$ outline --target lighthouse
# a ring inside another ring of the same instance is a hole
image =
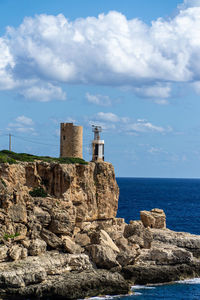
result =
[[[92,130],[94,133],[94,140],[92,142],[92,161],[104,161],[104,140],[101,140],[100,137],[100,132],[102,132],[102,127],[100,126],[92,125]]]

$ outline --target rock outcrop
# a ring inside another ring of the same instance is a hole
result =
[[[141,211],[140,214],[141,220],[144,226],[147,227],[153,228],[162,229],[166,228],[166,216],[163,210],[155,208],[156,209],[152,209],[149,213],[149,211]]]
[[[116,218],[119,190],[115,178],[114,169],[110,163],[88,163],[88,165],[47,163],[37,161],[33,163],[5,164],[0,164],[0,297],[6,299],[56,299],[75,299],[102,294],[123,294],[128,293],[130,284],[162,283],[190,277],[200,276],[200,237],[186,233],[174,232],[166,228],[166,216],[162,209],[156,209],[141,212],[141,220],[133,220],[128,224],[121,218]],[[38,188],[45,193],[39,198],[35,192]]]
[[[27,245],[30,240],[41,239],[46,242],[49,248],[56,249],[62,246],[61,235],[72,236],[76,227],[79,227],[82,222],[92,221],[94,220],[115,218],[117,210],[119,190],[115,178],[114,170],[111,164],[107,163],[88,163],[88,165],[48,163],[42,162],[33,162],[35,163],[4,164],[0,164],[0,238],[6,237],[8,238],[20,234],[21,240],[28,240],[25,244]],[[39,187],[45,190],[47,194],[46,198],[36,197],[32,198],[29,192]]]

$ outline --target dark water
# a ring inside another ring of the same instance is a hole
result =
[[[161,208],[165,211],[167,219],[167,227],[176,231],[184,231],[196,234],[200,234],[200,179],[165,179],[131,178],[117,178],[117,181],[120,188],[120,195],[119,202],[118,217],[124,217],[127,222],[132,219],[138,219],[140,218],[139,214],[140,210],[149,210],[153,208]]]
[[[200,179],[167,179],[121,178],[117,178],[117,181],[120,188],[120,197],[119,202],[118,217],[123,217],[127,222],[132,219],[139,219],[139,214],[140,210],[149,210],[153,208],[161,208],[165,211],[167,219],[167,227],[176,231],[184,231],[196,234],[200,234]],[[196,279],[192,280],[170,285],[156,286],[152,288],[138,287],[135,290],[137,295],[126,297],[122,297],[117,299],[135,299],[140,300],[169,299],[200,300],[200,279]]]

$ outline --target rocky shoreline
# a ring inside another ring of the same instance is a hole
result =
[[[63,165],[56,163],[46,163],[37,161],[33,163],[5,164],[0,164],[0,298],[5,299],[81,299],[88,297],[107,294],[112,295],[129,293],[131,284],[165,283],[200,276],[200,236],[172,231],[166,228],[166,220],[165,213],[160,209],[140,212],[141,220],[134,220],[127,224],[120,218],[115,218],[117,210],[119,191],[115,178],[114,169],[110,163],[90,163],[86,165]],[[31,196],[30,190],[40,187],[48,194],[44,197]]]

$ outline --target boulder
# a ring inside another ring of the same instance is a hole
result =
[[[152,235],[151,231],[147,228],[145,228],[141,221],[130,221],[130,224],[126,225],[124,231],[124,237],[128,239],[129,245],[138,245],[142,248],[147,248],[147,249],[151,247],[152,237]]]
[[[22,247],[21,254],[21,259],[26,259],[28,255],[28,250],[26,248]]]
[[[119,249],[113,241],[108,234],[108,233],[103,230],[99,230],[101,231],[94,232],[90,237],[92,245],[93,244],[97,244],[107,247],[111,248],[112,250],[118,253],[121,251]]]
[[[77,254],[82,252],[82,248],[77,244],[68,236],[64,236],[62,237],[63,241],[63,247],[66,252],[72,254]]]
[[[82,247],[84,247],[90,244],[91,242],[90,237],[85,233],[79,233],[75,235],[75,242],[81,246]]]
[[[8,214],[13,222],[20,223],[20,222],[23,223],[27,223],[27,215],[26,206],[20,203],[16,203],[18,204],[13,204],[8,210]]]
[[[140,221],[130,221],[130,224],[127,224],[124,229],[124,237],[127,238],[128,238],[133,235],[141,236],[142,235],[144,230],[144,226],[142,222]]]
[[[50,248],[57,249],[61,248],[63,244],[62,240],[52,232],[46,229],[43,229],[41,233],[41,237],[47,244]]]
[[[7,260],[8,256],[8,250],[9,248],[5,245],[1,245],[0,248],[0,262],[5,261]]]
[[[121,251],[125,251],[129,249],[128,242],[129,241],[125,238],[123,237],[119,237],[121,238],[118,238],[115,242],[117,246],[120,250]]]
[[[51,217],[49,213],[41,208],[42,207],[36,207],[38,206],[34,207],[33,213],[34,215],[37,219],[43,226],[43,227],[47,227],[50,223],[51,221]]]
[[[29,248],[28,250],[30,255],[35,256],[40,255],[40,254],[45,252],[46,250],[47,244],[44,240],[38,239],[34,239],[36,240],[31,240],[30,244],[28,248]]]
[[[93,265],[91,261],[90,260],[89,256],[85,254],[72,254],[74,255],[69,255],[68,260],[68,264],[70,271],[83,272],[81,271],[87,270],[91,270],[93,269]]]
[[[119,264],[116,259],[116,255],[114,251],[109,247],[100,245],[94,245],[96,244],[86,247],[90,257],[99,269],[100,268],[110,269],[114,267],[119,266]]]
[[[127,265],[131,265],[134,264],[135,260],[135,259],[137,256],[137,251],[133,251],[127,250],[126,251],[122,251],[118,254],[116,258],[119,264],[123,267]]]
[[[22,247],[21,247],[17,245],[13,245],[9,250],[9,255],[12,260],[19,260],[21,258],[22,252]]]
[[[140,217],[143,224],[146,227],[161,229],[167,228],[166,227],[166,216],[163,210],[155,208],[150,211],[140,211]]]
[[[56,234],[61,234],[72,235],[75,225],[75,219],[76,215],[72,207],[69,207],[66,211],[66,208],[64,211],[61,205],[60,209],[57,208],[52,211],[51,214],[52,221],[51,222],[49,229]]]

